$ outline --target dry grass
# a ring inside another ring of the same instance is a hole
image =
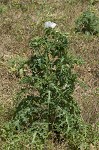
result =
[[[98,122],[99,118],[98,119],[99,105],[99,94],[98,96],[99,90],[99,36],[88,36],[80,34],[75,34],[74,32],[75,20],[83,11],[87,9],[88,5],[88,2],[82,2],[78,1],[75,3],[70,4],[64,0],[50,0],[46,1],[42,0],[34,0],[32,3],[32,0],[24,0],[23,2],[20,0],[1,0],[0,8],[2,8],[2,12],[0,15],[0,72],[0,103],[1,107],[0,112],[1,112],[0,121],[4,122],[9,118],[9,114],[6,113],[13,108],[13,97],[19,88],[18,81],[19,80],[14,74],[9,72],[8,61],[12,58],[16,57],[18,55],[24,57],[29,57],[31,54],[28,44],[30,38],[37,35],[42,34],[43,23],[49,20],[53,21],[57,23],[57,27],[63,32],[69,32],[69,36],[70,46],[72,52],[75,56],[83,58],[85,63],[81,66],[77,65],[75,66],[75,70],[78,74],[79,83],[77,83],[74,95],[80,106],[82,111],[82,115],[85,121],[94,125]],[[95,5],[95,9],[96,7],[99,11],[99,4],[98,1]],[[94,150],[91,145],[90,149]],[[59,146],[58,148],[54,149],[60,150]]]

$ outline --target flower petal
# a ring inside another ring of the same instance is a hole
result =
[[[55,28],[56,24],[56,23],[49,21],[47,22],[45,22],[45,28]]]

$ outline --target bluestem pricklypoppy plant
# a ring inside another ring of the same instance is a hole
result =
[[[74,62],[73,61],[72,56],[71,58],[68,54],[68,46],[67,35],[55,30],[50,27],[48,28],[49,27],[45,28],[44,33],[42,37],[36,37],[32,39],[31,40],[29,44],[29,45],[32,50],[33,54],[30,59],[26,62],[31,72],[31,75],[27,75],[23,77],[21,81],[25,86],[24,90],[21,91],[25,93],[25,96],[18,105],[13,119],[14,124],[17,130],[22,130],[30,128],[33,130],[31,131],[37,131],[39,137],[43,139],[48,137],[49,133],[53,133],[58,134],[59,138],[60,136],[64,137],[68,135],[73,131],[74,132],[78,131],[80,127],[80,112],[79,108],[77,104],[73,99],[72,94],[75,88],[76,74],[72,72]],[[22,96],[19,96],[19,100],[20,98]]]

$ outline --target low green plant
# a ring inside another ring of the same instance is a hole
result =
[[[24,57],[16,56],[18,57],[14,57],[7,62],[7,67],[8,65],[9,71],[10,73],[14,73],[17,77],[23,77],[25,73],[25,69],[26,70],[24,66],[25,62],[27,62],[27,58],[22,58]]]
[[[91,33],[89,34],[95,35],[99,33],[99,19],[96,15],[94,11],[88,10],[84,12],[83,12],[79,18],[75,21],[76,27],[75,28],[76,32]]]
[[[2,4],[0,6],[0,14],[1,14],[7,11],[7,6]]]

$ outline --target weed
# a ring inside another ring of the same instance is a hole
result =
[[[0,7],[0,14],[1,14],[7,11],[7,7],[5,5],[1,4]]]
[[[16,57],[11,59],[6,63],[8,63],[9,71],[10,73],[14,73],[15,75],[20,77],[24,75],[25,73],[25,69],[24,65],[27,60],[26,58],[23,58],[19,56]]]
[[[83,12],[81,16],[77,19],[75,23],[76,23],[76,29],[75,27],[76,32],[91,33],[89,34],[95,35],[99,33],[99,19],[95,14],[95,13],[90,10],[86,10],[88,11]]]

